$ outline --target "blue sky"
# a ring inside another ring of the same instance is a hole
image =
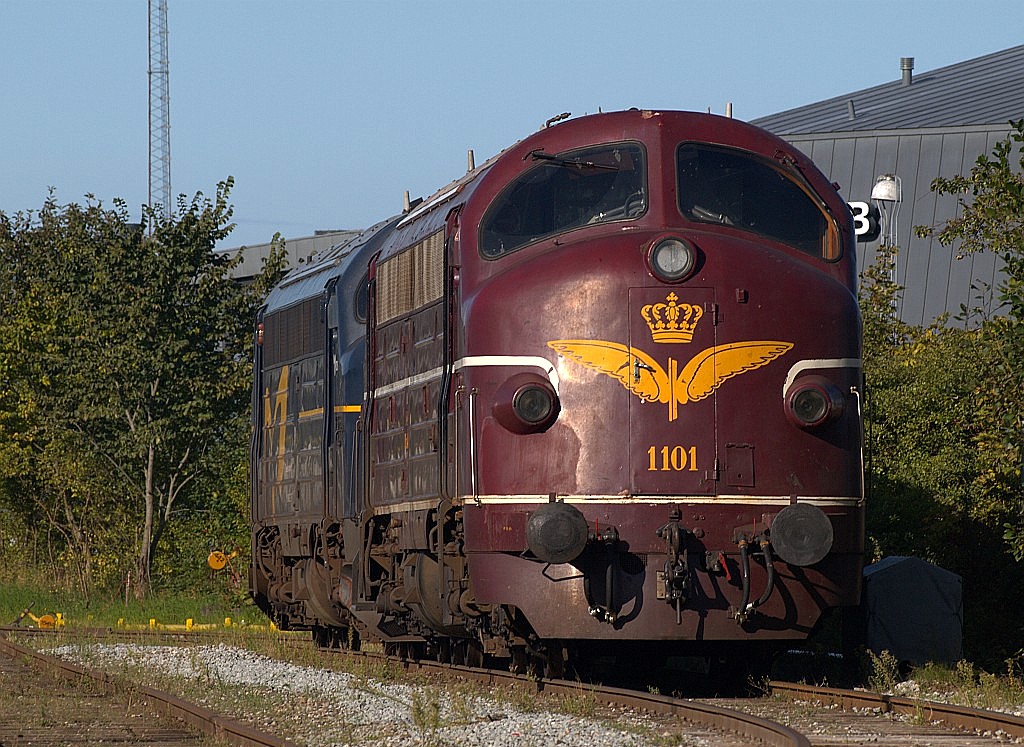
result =
[[[474,149],[478,163],[538,128],[548,118],[566,110],[574,115],[636,107],[723,112],[730,101],[736,117],[747,120],[900,78],[899,57],[914,56],[918,73],[1024,43],[1024,3],[1020,0],[859,0],[850,3],[825,0],[494,0],[409,1],[168,0],[172,191],[213,195],[217,182],[232,175],[236,228],[223,246],[265,242],[278,230],[286,237],[308,236],[318,229],[362,228],[401,210],[403,190],[423,197],[465,172],[467,149]],[[39,209],[52,186],[60,203],[81,202],[91,193],[106,204],[120,196],[137,216],[149,190],[147,0],[0,0],[2,108],[0,119],[0,212]]]

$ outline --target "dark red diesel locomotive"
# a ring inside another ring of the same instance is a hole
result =
[[[713,115],[635,110],[582,117],[546,127],[424,201],[293,272],[270,296],[258,320],[254,410],[251,591],[258,605],[284,629],[311,629],[322,644],[376,640],[462,661],[501,656],[557,674],[567,658],[645,651],[662,657],[738,653],[807,637],[827,610],[858,603],[863,550],[860,341],[851,219],[846,204],[806,157],[783,141],[750,125]]]

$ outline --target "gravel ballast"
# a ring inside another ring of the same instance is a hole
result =
[[[184,697],[301,743],[324,745],[370,744],[397,747],[409,745],[525,746],[534,745],[636,747],[664,742],[655,725],[644,725],[638,717],[631,717],[618,729],[596,719],[519,707],[514,698],[485,696],[475,685],[443,689],[433,685],[388,682],[347,673],[294,664],[226,644],[186,647],[125,644],[93,644],[60,646],[47,653],[93,668],[142,672],[157,680],[145,682],[169,690],[168,680],[177,683]],[[689,741],[696,746],[710,742]]]

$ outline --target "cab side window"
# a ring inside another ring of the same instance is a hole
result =
[[[537,164],[525,172],[500,194],[488,210],[482,222],[480,248],[484,257],[496,258],[534,241],[589,224],[632,219],[644,213],[647,207],[645,166],[641,146],[633,142],[585,149],[554,155],[538,151],[530,155]]]

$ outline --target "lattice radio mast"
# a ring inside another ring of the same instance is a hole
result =
[[[166,219],[170,219],[171,207],[169,90],[167,0],[148,0],[149,18],[148,40],[149,44],[149,182],[148,205]]]

